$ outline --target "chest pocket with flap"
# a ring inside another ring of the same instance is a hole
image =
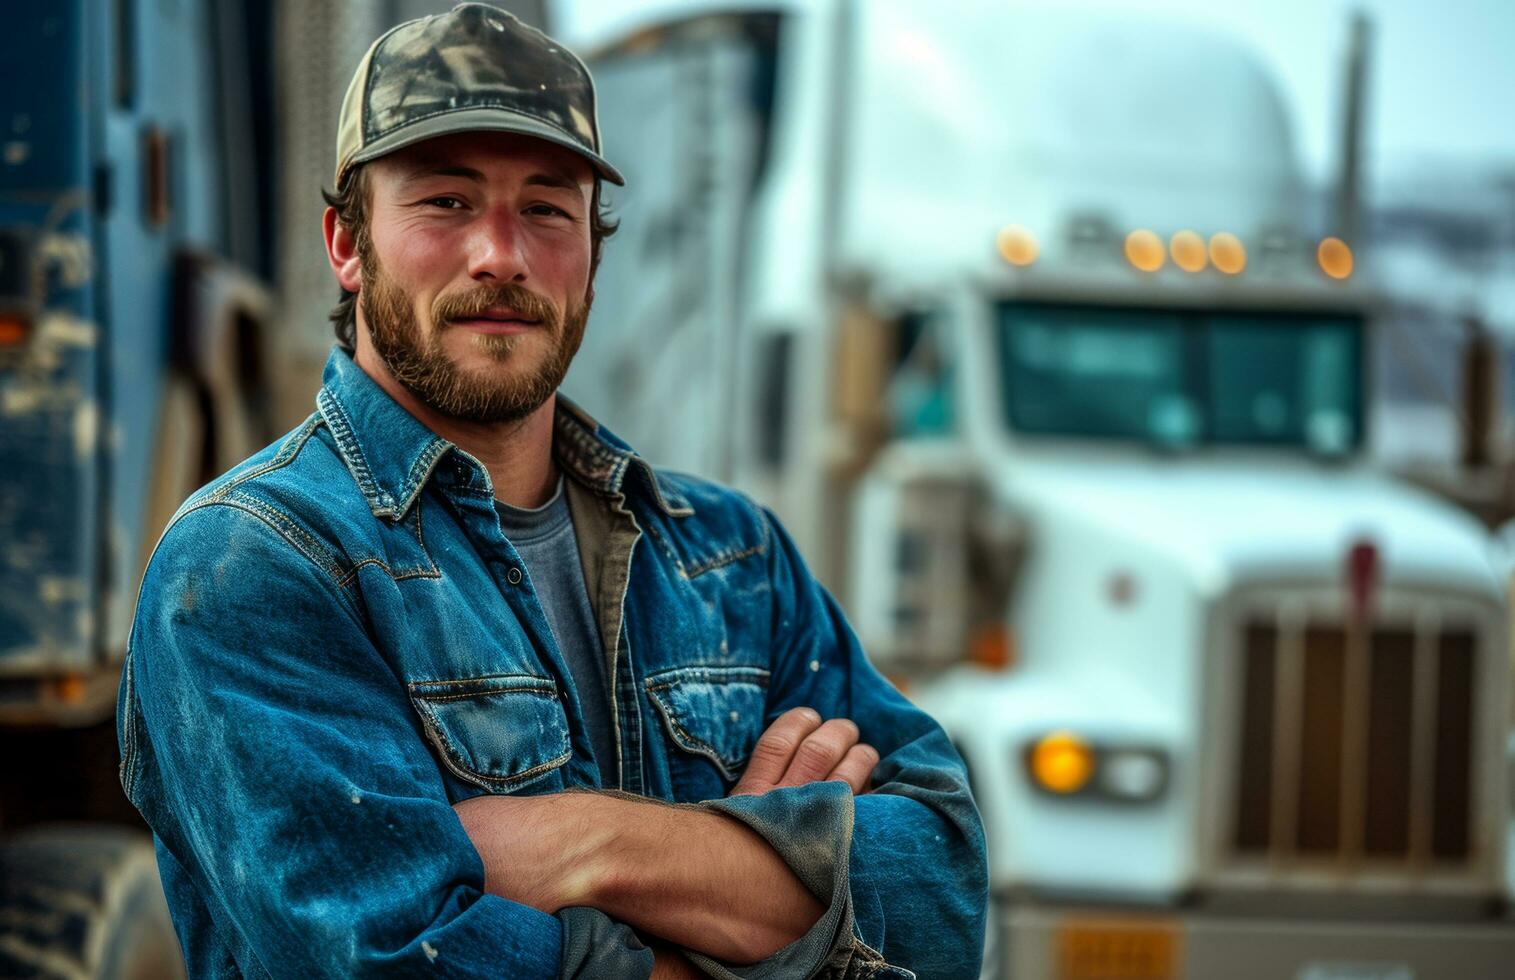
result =
[[[529,675],[493,675],[476,678],[411,682],[408,690],[425,732],[442,763],[458,778],[493,792],[512,792],[547,781],[552,777],[561,785],[560,768],[572,757],[566,716],[553,680]]]
[[[679,799],[702,799],[719,797],[739,779],[762,732],[769,671],[754,667],[720,666],[695,666],[664,670],[645,679],[646,692],[664,721],[668,738],[677,751],[670,757],[670,767]]]

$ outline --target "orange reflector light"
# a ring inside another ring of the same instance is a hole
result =
[[[1059,980],[1171,980],[1181,974],[1182,958],[1180,931],[1176,925],[1161,919],[1133,919],[1090,920],[1068,919],[1058,926],[1056,937],[1057,964],[1055,975]]]
[[[1037,783],[1050,792],[1061,794],[1075,793],[1087,785],[1094,771],[1094,754],[1089,745],[1070,731],[1059,731],[1048,734],[1036,743],[1031,753],[1031,772]]]
[[[1170,253],[1175,264],[1185,272],[1196,273],[1203,270],[1207,263],[1205,243],[1197,233],[1184,229],[1174,234],[1169,243]]]
[[[1154,272],[1162,267],[1166,259],[1166,251],[1162,241],[1153,231],[1142,229],[1129,233],[1125,241],[1125,254],[1129,262],[1138,269],[1145,272]]]
[[[82,676],[75,674],[67,674],[57,679],[54,683],[55,696],[61,701],[67,704],[78,704],[83,701],[87,692],[86,682]]]
[[[20,345],[25,339],[29,331],[29,324],[25,319],[14,314],[0,314],[0,347]]]
[[[1247,258],[1245,247],[1236,235],[1226,232],[1221,232],[1212,236],[1209,242],[1209,257],[1212,264],[1220,271],[1228,275],[1237,275],[1245,269]]]
[[[1344,280],[1352,274],[1354,266],[1354,256],[1348,245],[1339,238],[1329,237],[1320,242],[1317,251],[1317,258],[1322,271],[1333,279]]]
[[[1014,636],[1003,622],[987,623],[975,629],[969,638],[967,659],[970,663],[989,670],[1004,670],[1013,666],[1015,661]]]
[[[996,236],[996,244],[1001,257],[1010,264],[1022,267],[1028,266],[1035,262],[1039,254],[1039,246],[1034,236],[1024,227],[1017,225],[1011,225],[1002,229]]]

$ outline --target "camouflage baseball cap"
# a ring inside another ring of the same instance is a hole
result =
[[[344,98],[338,128],[336,185],[339,190],[353,167],[420,141],[447,134],[472,131],[505,131],[537,137],[575,151],[587,159],[601,178],[622,186],[625,179],[601,156],[592,78],[582,61],[560,44],[501,9],[481,3],[463,3],[448,12],[402,23],[375,40],[361,61]]]

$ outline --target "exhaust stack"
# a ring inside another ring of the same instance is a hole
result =
[[[1335,234],[1356,249],[1361,248],[1361,198],[1363,133],[1367,79],[1372,33],[1372,21],[1360,8],[1352,13],[1346,62],[1346,79],[1341,131],[1340,162],[1333,219]]]

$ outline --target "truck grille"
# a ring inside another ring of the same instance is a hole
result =
[[[1476,653],[1474,629],[1382,625],[1343,628],[1339,623],[1307,622],[1292,628],[1254,618],[1242,624],[1238,731],[1232,844],[1238,857],[1265,857],[1274,862],[1360,861],[1386,866],[1469,861],[1472,848]]]

